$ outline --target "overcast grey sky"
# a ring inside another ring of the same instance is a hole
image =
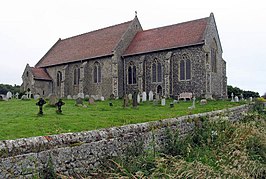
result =
[[[223,57],[227,63],[227,70],[228,84],[247,90],[258,91],[262,96],[266,91],[266,67],[265,63],[266,57],[266,7],[262,0],[225,0],[217,2],[212,0],[188,0],[184,1],[176,0],[133,0],[129,1],[125,0],[118,0],[106,1],[100,0],[94,1],[82,0],[1,0],[0,7],[0,83],[9,84],[13,85],[22,83],[21,76],[27,63],[31,66],[34,66],[59,38],[65,38],[131,20],[134,18],[136,10],[138,13],[138,17],[144,30],[201,18],[209,16],[212,11],[215,17],[223,49]]]

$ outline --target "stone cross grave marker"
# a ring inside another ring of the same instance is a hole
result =
[[[147,95],[145,91],[142,93],[142,102],[146,102],[147,100]]]
[[[42,115],[43,113],[43,109],[42,109],[44,104],[46,104],[46,101],[42,98],[40,98],[38,102],[37,101],[36,105],[39,106],[39,113],[37,114]]]
[[[149,93],[149,101],[153,101],[153,92],[151,90]]]
[[[232,96],[231,102],[234,102],[234,95],[235,94],[231,93],[231,98]]]
[[[18,98],[19,100],[19,93],[18,92],[15,94],[17,100]]]
[[[63,99],[59,99],[59,100],[56,104],[55,102],[55,106],[57,106],[57,108],[58,108],[56,112],[60,114],[62,113],[62,111],[61,107],[65,104],[62,100]]]

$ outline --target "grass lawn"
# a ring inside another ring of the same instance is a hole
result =
[[[76,132],[92,130],[109,127],[126,125],[127,124],[140,123],[162,119],[176,117],[184,115],[206,112],[240,105],[242,103],[232,103],[228,101],[209,101],[207,105],[201,106],[197,100],[196,103],[196,108],[191,111],[187,108],[192,105],[192,101],[181,102],[172,108],[169,107],[171,100],[166,100],[166,106],[154,106],[152,102],[141,103],[137,108],[128,107],[124,108],[122,107],[123,101],[119,100],[112,101],[114,106],[109,106],[109,101],[98,101],[91,105],[84,101],[87,106],[87,108],[75,106],[75,100],[64,100],[65,104],[62,108],[64,114],[56,114],[56,107],[51,107],[46,104],[43,110],[45,115],[41,116],[38,116],[38,107],[34,104],[38,101],[32,100],[27,101],[20,100],[0,101],[0,140],[4,140],[28,137],[48,135],[71,132]]]

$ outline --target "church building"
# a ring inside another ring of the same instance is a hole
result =
[[[195,97],[218,98],[225,98],[227,95],[226,63],[222,57],[222,48],[216,24],[213,13],[208,17],[157,28],[146,30],[143,29],[136,15],[133,20],[101,29],[64,39],[59,39],[37,63],[33,68],[27,64],[22,76],[23,82],[21,86],[22,91],[30,91],[41,96],[46,97],[50,94],[54,94],[61,98],[80,94],[88,95],[98,95],[107,98],[112,94],[116,97],[121,97],[125,94],[132,93],[136,91],[149,93],[151,90],[154,94],[158,94],[168,97],[174,97],[183,92],[191,92]]]

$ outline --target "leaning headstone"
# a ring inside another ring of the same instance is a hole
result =
[[[131,94],[130,95],[129,93],[128,98],[130,101],[133,99],[133,95]]]
[[[76,101],[76,105],[79,106],[83,106],[83,102],[82,98],[77,98]]]
[[[89,100],[89,104],[94,104],[95,102],[93,97],[90,97]]]
[[[126,93],[123,98],[123,107],[128,107],[129,106],[129,102],[128,95]]]
[[[137,99],[138,94],[139,93],[135,92],[133,94],[133,104],[132,102],[133,107],[137,107],[138,104]]]
[[[238,96],[235,96],[235,100],[233,101],[238,102],[239,102],[239,100]]]
[[[78,93],[78,98],[80,98],[84,99],[84,93]]]
[[[27,95],[22,95],[21,100],[27,100],[27,98],[28,100]]]
[[[153,101],[153,92],[151,90],[149,93],[149,101]]]
[[[53,94],[49,96],[49,105],[51,106],[55,106],[56,102],[57,102],[57,98],[56,95]]]
[[[157,106],[158,104],[158,100],[156,99],[153,100],[153,105]]]
[[[137,97],[137,102],[139,105],[140,101],[140,94],[138,92]]]
[[[166,105],[166,101],[164,97],[161,99],[161,105],[164,106]]]
[[[145,91],[142,93],[142,102],[148,101],[147,100],[147,95]]]
[[[12,98],[12,94],[9,90],[6,95],[7,100],[8,99],[11,99]]]
[[[67,99],[72,99],[71,95],[67,95]]]

